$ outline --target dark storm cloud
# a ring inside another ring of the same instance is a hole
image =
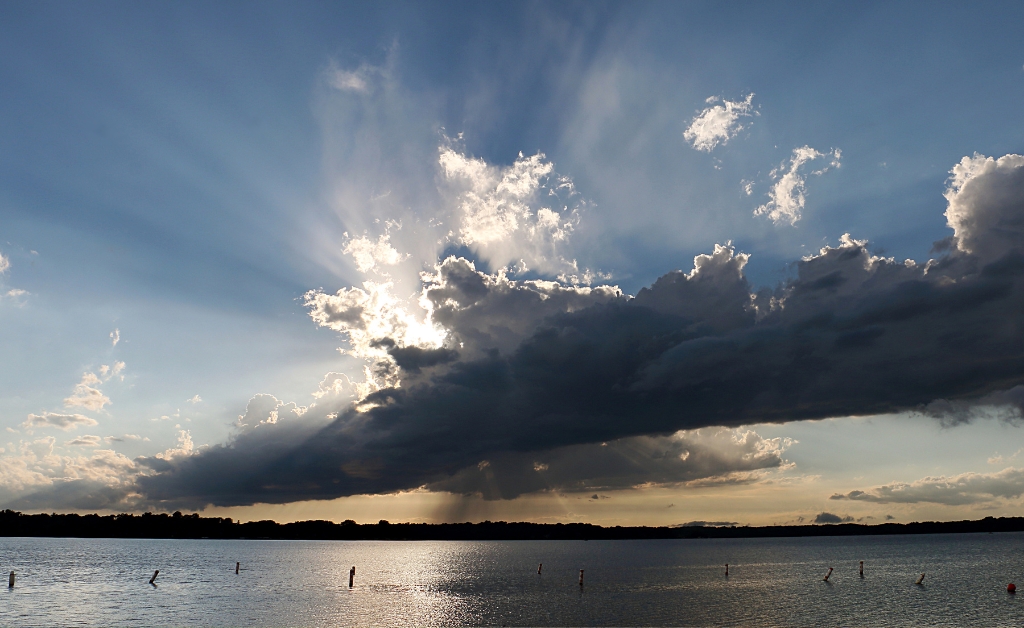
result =
[[[458,352],[447,348],[427,349],[415,346],[399,347],[393,339],[388,338],[374,342],[371,346],[383,347],[394,360],[396,365],[401,369],[408,372],[417,372],[423,368],[454,362],[458,357]]]
[[[749,472],[778,467],[784,463],[782,454],[787,443],[779,439],[764,439],[751,431],[736,432],[732,430],[710,428],[697,432],[683,432],[664,437],[639,436],[604,443],[577,445],[526,453],[503,452],[440,481],[428,484],[429,489],[462,494],[479,494],[485,499],[511,499],[521,494],[545,490],[576,492],[623,489],[651,483],[671,484],[727,475],[722,481],[743,482],[757,476]]]
[[[670,272],[629,301],[618,295],[504,281],[475,271],[466,260],[448,259],[428,292],[459,360],[408,358],[421,371],[405,374],[401,387],[378,390],[363,401],[364,412],[344,408],[332,423],[311,433],[278,428],[245,431],[228,444],[170,461],[167,470],[139,480],[140,490],[151,500],[194,506],[278,502],[400,490],[425,485],[502,497],[547,487],[619,487],[635,481],[683,481],[702,472],[657,461],[658,452],[672,450],[664,443],[643,454],[634,468],[623,462],[639,438],[707,427],[916,411],[956,421],[969,419],[978,405],[1000,406],[1004,416],[1020,416],[1020,396],[1011,389],[1024,383],[1024,168],[1024,158],[1009,156],[996,160],[974,157],[955,169],[947,216],[956,233],[948,253],[923,265],[872,256],[864,243],[845,236],[841,244],[795,263],[796,278],[776,288],[754,292],[742,272],[746,257],[725,246],[697,258],[693,272]],[[545,481],[532,463],[546,464],[556,479]],[[714,473],[734,471],[719,464]]]

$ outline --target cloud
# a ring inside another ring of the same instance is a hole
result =
[[[769,201],[755,209],[754,216],[766,215],[776,224],[787,222],[792,225],[798,221],[805,206],[806,176],[801,172],[801,168],[810,161],[825,158],[832,158],[824,168],[809,173],[817,176],[827,172],[831,167],[840,167],[841,149],[834,149],[828,152],[821,152],[806,146],[799,148],[795,148],[787,166],[785,162],[771,171],[770,177],[776,181],[769,193]]]
[[[110,398],[103,394],[94,384],[99,384],[100,380],[92,373],[84,374],[81,382],[76,385],[72,395],[64,399],[64,405],[67,407],[81,407],[96,411],[102,410],[104,406],[111,403]]]
[[[194,447],[190,432],[186,430],[180,430],[178,433],[178,440],[177,445],[155,455],[155,458],[166,461],[191,456],[194,452]]]
[[[642,436],[601,443],[570,446],[542,452],[500,454],[487,460],[488,465],[467,467],[450,478],[427,485],[432,490],[464,494],[479,494],[485,499],[510,499],[526,493],[548,490],[571,492],[603,491],[664,484],[677,484],[710,478],[720,478],[725,482],[737,472],[777,468],[785,463],[782,454],[792,442],[784,439],[764,439],[751,430],[710,429],[681,431],[669,436]]]
[[[125,434],[121,437],[113,436],[108,436],[103,438],[104,442],[108,443],[130,441],[140,441],[147,442],[151,441],[148,437],[144,437],[136,434]]]
[[[814,517],[813,523],[818,524],[833,524],[853,522],[854,518],[851,516],[842,516],[827,512],[822,512]]]
[[[95,435],[82,435],[64,443],[67,446],[94,447],[99,447],[103,439]]]
[[[953,240],[960,251],[973,254],[983,263],[998,259],[1011,250],[1018,250],[1024,238],[1024,211],[1007,211],[1007,204],[1021,203],[1024,198],[1024,156],[1011,154],[997,159],[976,154],[972,157],[965,157],[951,170],[951,183],[944,195],[949,204],[945,214],[948,224],[954,231]]]
[[[829,498],[833,500],[848,500],[878,503],[934,503],[953,506],[967,505],[991,502],[1001,499],[1017,499],[1024,493],[1024,469],[1009,467],[1001,471],[993,473],[975,473],[971,472],[953,476],[926,477],[911,483],[895,482],[865,490],[855,490],[845,494],[834,494]]]
[[[349,238],[342,249],[344,253],[352,256],[355,261],[356,268],[361,272],[366,272],[384,266],[392,266],[401,262],[408,256],[403,256],[390,244],[390,233],[381,234],[375,242],[364,235],[356,238]]]
[[[112,342],[112,347],[116,347],[120,340],[120,336],[119,329],[116,328],[114,331],[109,334]]]
[[[197,394],[191,398],[186,400],[187,403],[195,404],[200,403],[202,400],[201,396]]]
[[[373,75],[381,73],[381,69],[370,65],[364,65],[355,70],[346,70],[332,66],[327,73],[327,81],[330,86],[338,90],[365,94],[369,92],[371,88],[371,82]]]
[[[722,527],[735,526],[739,522],[727,521],[709,521],[697,520],[678,524],[673,527]]]
[[[97,449],[87,455],[61,455],[55,452],[56,439],[50,436],[32,440],[21,440],[16,446],[12,445],[0,458],[0,502],[6,507],[27,509],[48,508],[70,508],[93,509],[101,508],[134,509],[140,496],[135,489],[136,478],[139,473],[147,470],[126,457],[108,449]],[[46,417],[30,415],[31,428],[49,424],[65,430],[80,424],[94,425],[95,421],[76,414],[70,418],[53,415]],[[85,435],[66,441],[64,446],[98,448],[102,439],[94,435]]]
[[[9,259],[0,252],[0,274],[4,273],[10,268],[10,264]]]
[[[0,458],[0,495],[11,496],[5,500],[6,507],[25,510],[52,508],[67,508],[85,510],[133,510],[139,505],[139,496],[134,490],[136,476],[140,469],[133,461],[119,453],[106,449],[97,450],[88,456],[54,456],[52,452],[23,450],[21,456]]]
[[[355,387],[348,376],[342,373],[328,372],[320,383],[317,390],[312,393],[315,398],[319,400],[323,399],[326,402],[340,399],[342,402],[354,399],[356,394]]]
[[[29,429],[48,427],[54,427],[66,431],[70,430],[82,425],[87,426],[93,426],[98,424],[96,420],[80,414],[63,414],[48,412],[44,412],[41,414],[29,414],[27,420],[22,423],[22,427]]]
[[[707,108],[694,117],[690,125],[683,133],[684,139],[692,145],[694,149],[709,152],[720,144],[725,144],[744,128],[740,122],[740,118],[754,115],[752,101],[754,94],[750,93],[744,100],[732,101],[721,99],[721,103]],[[718,102],[720,98],[712,97],[706,101],[710,103]]]
[[[580,220],[585,204],[578,197],[571,179],[556,174],[552,163],[541,152],[526,158],[521,153],[510,167],[498,167],[487,164],[484,160],[468,157],[448,144],[439,148],[439,163],[455,208],[451,220],[454,226],[447,236],[451,242],[471,249],[495,268],[517,265],[522,270],[533,270],[551,274],[580,272],[574,261],[565,257],[563,249]]]
[[[108,365],[101,365],[98,376],[92,372],[85,372],[80,383],[76,385],[71,396],[64,399],[64,407],[82,407],[96,411],[102,410],[104,406],[113,403],[97,386],[115,377],[122,381],[124,380],[125,363],[117,360],[112,367]]]
[[[345,335],[353,351],[367,358],[372,386],[357,387],[357,398],[318,399],[314,406],[302,407],[267,396],[253,397],[235,436],[226,443],[154,466],[154,474],[138,478],[138,491],[156,503],[191,507],[332,498],[344,495],[382,493],[421,487],[502,498],[538,490],[595,490],[664,482],[695,486],[758,481],[768,469],[780,467],[783,444],[751,435],[744,445],[715,428],[844,416],[943,411],[928,404],[941,400],[973,407],[999,400],[995,417],[1012,418],[1020,409],[1014,387],[1024,384],[1024,365],[1017,350],[1024,336],[1024,241],[1001,240],[1003,248],[991,260],[953,246],[938,258],[921,264],[872,255],[865,242],[848,235],[793,264],[794,277],[776,287],[754,290],[743,273],[747,257],[726,243],[695,259],[693,269],[669,272],[631,299],[612,286],[582,287],[541,280],[515,281],[502,272],[484,273],[469,260],[449,256],[423,275],[417,316],[397,305],[381,306],[371,292],[309,293],[306,301],[315,322]],[[998,169],[978,171],[960,187],[975,190],[962,206],[1003,217],[986,224],[1006,225],[1024,211],[1024,197],[982,194],[990,186],[999,187],[1008,175]],[[421,348],[399,355],[395,348]]]

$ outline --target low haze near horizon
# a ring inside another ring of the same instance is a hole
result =
[[[0,348],[0,507],[33,512],[188,511],[239,518],[423,521],[517,520],[663,526],[692,522],[772,524],[941,520],[1024,514],[1024,89],[1024,7],[1018,3],[956,4],[486,3],[88,3],[0,3]]]

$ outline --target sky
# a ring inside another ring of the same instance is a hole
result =
[[[0,506],[31,512],[191,512],[242,519],[394,521],[584,521],[606,525],[771,524],[945,520],[1024,514],[1024,116],[1024,46],[1021,3],[331,3],[0,3],[0,466]]]

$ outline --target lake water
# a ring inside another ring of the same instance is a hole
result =
[[[441,625],[906,626],[1018,626],[1024,623],[1024,588],[1018,597],[1006,593],[1007,582],[1024,585],[1024,533],[999,534],[720,540],[421,542],[340,542],[0,538],[0,571],[18,573],[15,587],[2,592],[0,624],[203,625]],[[348,588],[349,567],[356,565],[355,587]],[[161,570],[155,588],[147,583],[155,569]],[[858,577],[859,560],[865,560],[865,578]],[[836,568],[828,583],[821,581],[829,567]],[[585,586],[577,584],[580,569],[585,569]],[[927,574],[922,587],[914,584],[922,571]]]

